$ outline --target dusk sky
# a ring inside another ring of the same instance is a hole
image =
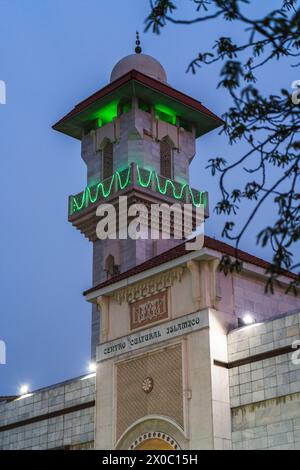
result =
[[[7,345],[7,365],[0,365],[0,395],[16,394],[21,383],[28,383],[32,390],[86,373],[90,352],[91,307],[85,300],[81,292],[91,287],[92,259],[92,245],[67,222],[68,195],[80,192],[86,186],[86,167],[80,157],[80,142],[52,130],[51,126],[79,102],[107,84],[113,67],[118,60],[134,51],[135,30],[140,30],[143,52],[152,55],[161,62],[167,72],[169,84],[199,100],[216,114],[223,115],[230,103],[227,94],[217,87],[219,66],[199,69],[196,75],[185,73],[189,62],[201,51],[209,49],[219,35],[239,37],[242,33],[223,21],[186,27],[169,25],[159,37],[143,31],[145,18],[149,11],[149,0],[0,0],[0,79],[5,81],[7,88],[7,105],[0,105],[0,176],[1,182],[0,337]],[[198,140],[197,152],[191,167],[191,186],[209,191],[211,217],[205,228],[206,234],[221,239],[222,221],[212,210],[219,196],[216,181],[205,168],[210,157],[222,156],[228,161],[242,154],[245,145],[229,146],[227,138],[214,131]],[[279,64],[269,65],[259,72],[258,88],[268,93],[277,92],[282,88],[290,89],[292,81],[300,78],[297,69],[289,67],[288,61],[282,60]],[[242,248],[269,260],[270,252],[256,247],[256,232],[274,218],[273,206],[270,202],[263,208],[242,242]],[[180,1],[181,17],[192,17],[194,11],[192,1]],[[274,0],[264,0],[259,8],[266,11],[282,3]]]

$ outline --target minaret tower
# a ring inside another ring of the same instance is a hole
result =
[[[208,203],[206,192],[193,189],[189,186],[189,166],[195,154],[195,139],[219,126],[223,122],[198,101],[172,88],[167,82],[167,75],[161,64],[151,56],[142,53],[139,36],[137,32],[135,53],[120,60],[113,68],[109,84],[85,100],[76,105],[74,109],[53,126],[54,129],[81,141],[81,156],[87,167],[87,185],[85,189],[69,198],[69,221],[93,243],[93,286],[125,271],[174,246],[179,240],[112,239],[98,240],[95,228],[100,218],[96,216],[96,208],[102,203],[110,203],[116,205],[120,196],[127,196],[129,205],[131,202],[149,204],[156,203],[190,203],[195,206]],[[99,342],[99,313],[93,305],[92,324],[92,357]]]

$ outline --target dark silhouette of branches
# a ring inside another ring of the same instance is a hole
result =
[[[225,214],[228,218],[224,226],[222,235],[234,242],[237,250],[244,234],[267,199],[272,199],[277,210],[277,216],[272,225],[263,228],[257,236],[257,241],[262,247],[271,246],[273,253],[272,264],[268,272],[267,290],[273,290],[273,286],[284,271],[291,270],[296,273],[295,279],[291,282],[288,289],[296,292],[300,285],[300,262],[296,260],[292,252],[300,238],[300,191],[299,186],[300,164],[300,105],[292,99],[290,90],[282,89],[275,95],[263,96],[255,85],[257,80],[256,71],[272,61],[280,62],[281,58],[288,57],[292,59],[292,67],[297,67],[300,62],[300,10],[298,0],[283,0],[280,7],[269,12],[261,18],[254,17],[252,7],[256,2],[249,0],[185,0],[195,3],[195,18],[183,19],[178,17],[182,3],[169,0],[150,1],[151,12],[145,21],[145,31],[151,30],[157,34],[169,23],[186,25],[224,20],[244,27],[244,40],[240,43],[236,43],[229,37],[217,37],[210,51],[202,51],[189,64],[187,71],[194,73],[201,67],[220,63],[220,80],[218,86],[226,89],[232,100],[232,105],[224,115],[225,124],[221,132],[225,133],[231,144],[241,141],[247,141],[248,151],[235,161],[228,162],[221,156],[209,160],[208,167],[214,176],[218,176],[221,197],[214,210],[219,214]],[[233,218],[243,208],[246,201],[253,201],[253,207],[242,227],[237,229]],[[219,267],[226,272],[241,269],[241,264],[237,261],[224,256]],[[241,183],[232,189],[233,173],[239,169],[248,177],[246,183]],[[270,174],[275,180],[270,184]]]

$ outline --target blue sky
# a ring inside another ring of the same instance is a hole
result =
[[[0,181],[1,195],[0,294],[0,336],[7,344],[7,366],[0,365],[0,395],[17,393],[20,384],[26,382],[34,389],[84,373],[89,359],[90,349],[90,307],[83,298],[82,291],[90,287],[92,266],[91,247],[88,241],[67,222],[68,195],[80,192],[85,185],[86,169],[81,159],[79,142],[52,130],[51,126],[78,102],[108,83],[111,70],[118,59],[133,52],[135,29],[143,30],[143,22],[149,9],[147,0],[0,0],[0,80],[5,80],[7,87],[7,105],[0,105]],[[196,76],[184,73],[189,62],[200,50],[209,49],[217,35],[240,37],[241,32],[220,21],[213,26],[208,24],[190,27],[169,26],[159,38],[149,33],[141,35],[143,51],[154,56],[164,65],[171,85],[201,101],[214,112],[221,115],[229,104],[226,94],[217,88],[219,70],[215,67],[200,70]],[[206,227],[206,233],[219,238],[222,227],[221,220],[212,213],[213,206],[217,199],[217,181],[211,177],[205,167],[209,158],[220,154],[229,160],[240,154],[244,145],[230,147],[226,139],[214,131],[197,142],[197,155],[192,163],[191,186],[209,191],[212,216]],[[259,87],[269,93],[274,92],[283,87],[289,88],[292,81],[299,78],[284,60],[280,65],[269,65],[259,76]],[[255,246],[255,234],[260,222],[272,221],[273,206],[269,204],[263,209],[253,227],[245,236],[243,248],[266,258],[270,255]],[[191,12],[192,1],[176,2],[183,5],[182,12],[187,17]],[[272,8],[280,2],[264,0],[261,10]]]

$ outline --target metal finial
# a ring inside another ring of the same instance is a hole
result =
[[[139,33],[140,32],[136,31],[136,44],[135,51],[138,55],[139,54],[143,51],[142,50],[140,46],[140,42]]]

